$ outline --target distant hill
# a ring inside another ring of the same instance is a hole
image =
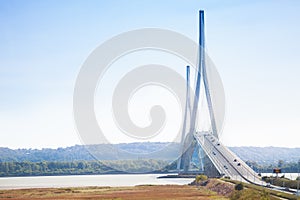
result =
[[[178,155],[178,151],[180,147],[178,143],[162,143],[158,142],[152,143],[147,142],[143,143],[125,143],[113,145],[108,144],[92,145],[77,145],[69,147],[63,148],[52,149],[48,148],[40,149],[14,149],[0,147],[0,162],[9,162],[14,161],[19,162],[28,161],[32,162],[51,161],[61,161],[65,162],[74,161],[92,161],[97,159],[94,156],[101,160],[114,160],[139,159],[149,159],[170,160]],[[93,151],[93,154],[89,153]]]
[[[277,164],[279,160],[281,160],[285,162],[298,162],[300,159],[300,148],[293,148],[273,147],[229,147],[234,153],[244,161],[249,161],[247,160],[258,162],[256,163],[264,165],[267,164]]]
[[[146,143],[128,143],[118,144],[114,146],[106,144],[98,145],[91,145],[87,146],[79,145],[63,148],[51,149],[47,148],[39,150],[37,149],[16,149],[16,150],[0,147],[0,162],[12,161],[16,161],[20,162],[25,161],[35,162],[48,161],[92,161],[96,159],[89,153],[89,150],[97,153],[98,158],[105,160],[131,159],[137,156],[142,159],[148,159],[171,160],[175,158],[180,148],[178,143],[162,143],[158,142],[154,143],[144,142]],[[298,162],[300,159],[300,148],[265,147],[228,147],[244,161],[254,161],[262,165],[278,163],[278,160],[282,160],[285,162]],[[154,151],[158,149],[163,149],[163,151]],[[119,149],[118,153],[116,155],[116,149]],[[155,153],[148,154],[153,151]],[[131,151],[131,154],[127,153]]]

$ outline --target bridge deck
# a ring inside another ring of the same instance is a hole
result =
[[[244,162],[240,159],[217,139],[215,136],[206,132],[195,132],[194,136],[198,143],[209,158],[215,166],[221,175],[227,176],[234,180],[239,180],[244,182],[248,182],[254,184],[266,186],[266,183],[262,181],[260,176]]]

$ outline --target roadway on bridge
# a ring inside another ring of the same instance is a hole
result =
[[[202,148],[205,153],[213,163],[221,175],[229,177],[234,180],[239,180],[243,182],[246,182],[258,185],[266,186],[266,182],[262,181],[260,176],[244,162],[240,159],[217,139],[216,137],[211,134],[207,132],[197,132],[193,135],[197,141]]]

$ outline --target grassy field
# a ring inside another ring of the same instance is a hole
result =
[[[251,184],[243,183],[243,184],[246,189],[262,193],[267,193],[270,198],[273,199],[283,199],[296,200],[300,200],[300,197],[296,197],[295,195],[286,193],[284,192],[272,190],[264,187],[258,186]],[[227,179],[221,179],[224,181],[229,182],[234,184],[238,184],[240,182],[238,181]]]
[[[196,186],[190,186],[166,185],[162,186],[144,185],[145,186],[125,187],[94,187],[72,188],[49,188],[27,189],[4,190],[0,190],[0,199],[67,199],[121,199],[128,200],[147,199],[151,200],[160,199],[172,199],[176,200],[183,199],[189,200],[194,199],[202,200],[207,199],[217,199],[224,200],[229,198],[218,195],[214,192],[204,188],[200,188]]]

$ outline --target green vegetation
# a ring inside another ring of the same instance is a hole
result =
[[[237,183],[235,186],[235,190],[239,190],[237,191],[243,190],[244,187],[242,183]]]
[[[271,197],[270,194],[265,191],[259,191],[252,189],[248,189],[246,190],[239,190],[234,192],[230,197],[231,200],[266,200],[279,199],[277,198]]]
[[[284,187],[290,188],[297,189],[298,181],[296,180],[292,180],[288,179],[283,176],[281,177],[262,177],[262,178],[264,181],[273,185]]]
[[[256,199],[255,197],[258,193],[260,196],[258,199],[266,200],[264,199],[278,199],[280,198],[292,200],[297,200],[297,197],[294,195],[288,193],[272,190],[264,187],[251,184],[243,183],[245,189],[247,190],[243,189],[242,191],[235,191],[231,199],[237,199],[239,196],[241,200],[242,199]],[[223,180],[230,183],[237,184],[241,182],[229,179],[221,179]],[[253,195],[253,198],[248,196],[249,195],[250,195],[252,191]]]
[[[249,188],[245,190],[244,191],[244,187],[243,183],[236,183],[234,189],[235,187],[235,191],[231,194],[230,199],[233,200],[239,200],[243,199],[248,200],[259,200],[257,199],[263,200],[267,200],[276,199],[278,198],[271,198],[270,194],[265,190],[257,190],[253,188]]]
[[[270,164],[266,165],[258,164],[257,162],[253,161],[246,161],[246,164],[251,167],[257,172],[264,173],[272,173],[274,168],[280,168],[283,174],[284,173],[296,173],[300,171],[300,159],[298,162],[292,161],[294,162],[286,162],[282,160],[277,160],[279,161],[275,164]]]
[[[206,180],[206,184],[200,185],[198,183],[199,190],[208,190],[216,193],[232,200],[277,200],[282,199],[297,200],[297,197],[294,195],[269,189],[267,188],[251,184],[243,183],[242,182],[229,179],[224,178],[220,179],[210,179]],[[196,177],[195,181],[200,180],[201,180],[200,176]]]
[[[62,162],[26,162],[0,162],[0,176],[27,176],[50,175],[72,175],[95,174],[120,173],[125,172],[129,172],[136,173],[148,171],[148,172],[158,170],[162,168],[169,163],[165,161],[156,160],[150,159],[145,160],[129,160],[107,161],[101,161],[103,162],[95,161],[84,161]]]
[[[200,182],[208,180],[208,177],[206,175],[200,174],[202,175],[197,175],[195,179],[196,181],[196,183],[200,183]]]

